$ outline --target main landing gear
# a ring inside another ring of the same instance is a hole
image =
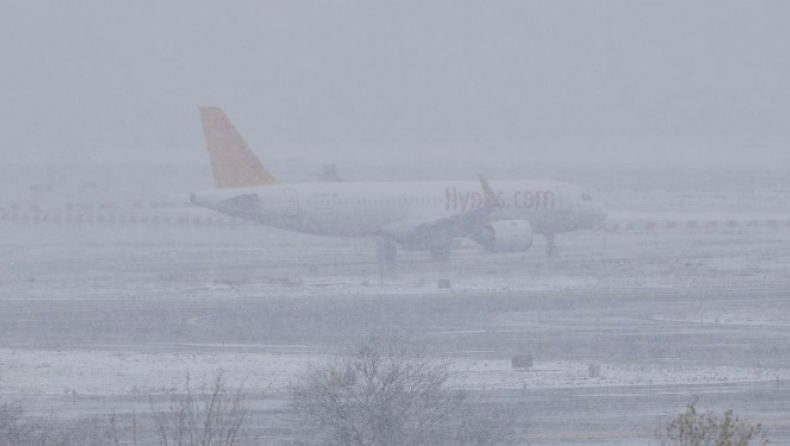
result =
[[[428,245],[428,252],[432,261],[437,262],[445,262],[450,260],[453,237],[449,229],[442,227],[438,227],[433,230],[430,235]]]

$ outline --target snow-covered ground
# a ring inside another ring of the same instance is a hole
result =
[[[179,391],[188,372],[193,383],[206,382],[221,368],[232,383],[242,383],[254,394],[277,395],[310,364],[325,362],[328,345],[367,334],[372,328],[401,329],[437,342],[439,351],[458,353],[457,372],[451,385],[474,390],[547,390],[591,389],[617,403],[618,387],[683,394],[689,386],[704,386],[707,393],[731,391],[731,384],[790,383],[790,359],[786,348],[790,324],[790,228],[768,226],[589,232],[558,235],[561,256],[551,264],[546,261],[540,236],[529,253],[490,255],[466,240],[459,241],[450,262],[435,264],[423,253],[401,253],[397,265],[383,270],[376,262],[371,241],[307,236],[253,226],[231,227],[108,225],[47,225],[28,222],[0,222],[0,397],[103,397],[109,399]],[[790,214],[790,182],[785,175],[741,175],[736,185],[728,171],[711,176],[676,173],[660,175],[561,177],[589,186],[596,199],[607,205],[613,218],[684,221],[701,220],[782,220]],[[533,354],[536,363],[528,370],[512,370],[510,356],[522,350]],[[600,365],[600,377],[589,377],[589,364]],[[671,413],[694,399],[690,396],[679,405],[661,409]],[[450,288],[437,286],[448,279]]]
[[[227,347],[216,346],[216,352],[146,353],[133,351],[0,349],[0,373],[2,377],[2,394],[22,395],[75,395],[92,396],[155,395],[182,390],[187,374],[195,387],[209,383],[218,371],[224,371],[230,385],[241,385],[252,394],[276,394],[282,392],[312,365],[320,365],[330,358],[319,354],[221,352]],[[790,382],[790,369],[720,367],[680,364],[668,365],[557,361],[537,362],[529,369],[513,369],[509,360],[493,360],[458,359],[452,366],[456,373],[450,383],[452,387],[474,390],[483,390],[633,386],[764,382],[769,381]],[[592,378],[588,372],[591,364],[600,366],[600,375]]]

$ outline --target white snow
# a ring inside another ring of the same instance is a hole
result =
[[[318,365],[328,360],[328,356],[299,353],[201,352],[163,352],[149,353],[132,351],[11,349],[0,349],[0,371],[3,383],[3,392],[8,395],[142,395],[167,393],[182,389],[187,373],[195,386],[209,382],[217,371],[223,370],[231,385],[241,384],[251,393],[280,393],[304,372],[309,364]],[[525,370],[514,370],[509,361],[468,359],[461,358],[453,364],[457,373],[449,383],[453,387],[475,390],[668,385],[776,381],[790,381],[790,370],[673,364],[624,364],[596,362],[601,368],[600,377],[592,378],[588,376],[588,363],[569,361],[536,362],[533,367]]]

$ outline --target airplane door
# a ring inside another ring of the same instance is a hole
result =
[[[560,211],[564,213],[568,213],[572,211],[572,203],[570,195],[566,187],[564,186],[558,186],[558,193],[560,200]]]
[[[284,189],[285,205],[285,215],[289,217],[293,217],[297,216],[299,212],[299,208],[298,195],[296,190],[290,189]]]

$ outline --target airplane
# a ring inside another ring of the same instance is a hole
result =
[[[398,246],[407,251],[427,251],[434,260],[444,260],[449,257],[453,240],[460,237],[469,237],[490,252],[525,252],[532,246],[535,233],[546,237],[546,254],[551,259],[559,253],[553,238],[559,233],[599,228],[607,218],[607,211],[580,187],[563,182],[522,180],[488,182],[482,175],[477,181],[281,183],[267,170],[220,107],[200,107],[199,111],[216,188],[190,194],[190,203],[271,227],[315,235],[376,238],[379,261],[391,262],[396,259]]]

